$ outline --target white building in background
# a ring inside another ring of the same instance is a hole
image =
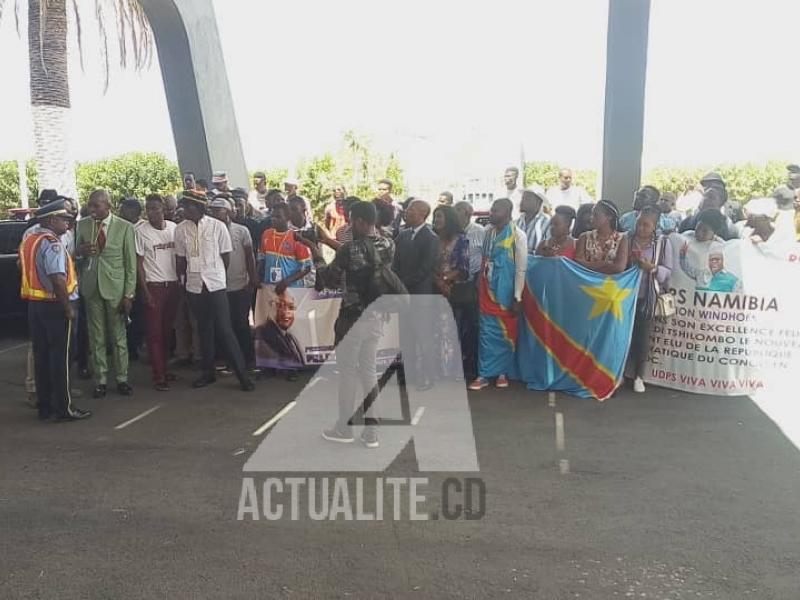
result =
[[[406,178],[406,196],[419,197],[434,205],[442,191],[452,192],[455,201],[467,200],[479,212],[488,211],[499,190],[504,189],[503,176],[506,168],[513,166],[520,168],[519,187],[523,187],[522,169],[524,158],[519,137],[510,132],[486,131],[476,128],[466,131],[452,131],[445,134],[425,132],[413,134],[394,133],[393,140],[404,167]]]

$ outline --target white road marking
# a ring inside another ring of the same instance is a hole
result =
[[[414,415],[411,421],[411,426],[415,426],[418,424],[422,417],[425,411],[425,407],[421,406],[416,410]]]
[[[552,408],[556,407],[556,399],[555,392],[550,391],[552,392],[548,392],[548,406]]]
[[[556,444],[556,448],[558,452],[563,452],[565,448],[564,418],[563,413],[559,412],[555,413]]]
[[[28,342],[27,342],[20,344],[7,348],[0,350],[0,354],[2,354],[16,350],[28,346]]]
[[[570,473],[570,467],[569,460],[567,459],[562,459],[559,462],[559,466],[560,472],[563,476]]]
[[[259,436],[269,429],[289,412],[294,408],[297,402],[296,401],[292,401],[285,406],[275,415],[269,420],[251,434],[254,436]]]
[[[127,421],[116,426],[114,430],[119,430],[123,429],[136,422],[143,419],[157,410],[161,408],[161,405],[156,405],[148,410],[133,418]]]

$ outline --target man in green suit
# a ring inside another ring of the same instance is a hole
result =
[[[79,259],[79,289],[86,306],[92,366],[96,383],[94,397],[99,398],[106,396],[108,367],[107,354],[107,344],[111,345],[117,377],[117,391],[122,395],[131,395],[133,390],[128,381],[128,368],[129,364],[126,335],[127,318],[131,310],[136,290],[137,265],[134,230],[132,224],[110,213],[110,195],[104,190],[95,190],[89,197],[87,205],[90,217],[79,220],[76,232],[76,254]]]

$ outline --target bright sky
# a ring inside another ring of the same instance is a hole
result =
[[[291,165],[299,157],[333,148],[347,129],[370,135],[381,149],[398,151],[407,170],[418,180],[444,173],[457,178],[518,160],[523,144],[526,160],[550,160],[580,168],[600,168],[601,160],[607,6],[604,0],[498,0],[470,3],[447,0],[355,0],[282,2],[258,0],[214,0],[245,154],[249,168]],[[727,0],[653,0],[646,111],[645,166],[775,159],[800,160],[800,144],[795,117],[800,80],[795,74],[800,3],[781,0],[734,2]],[[92,14],[85,17],[87,69],[83,74],[74,55],[71,70],[75,157],[83,161],[131,150],[159,151],[174,157],[175,153],[158,66],[143,74],[114,72],[109,93],[103,96]],[[5,82],[0,121],[0,160],[32,152],[25,33],[18,39],[8,12],[0,29],[0,54],[3,58]]]

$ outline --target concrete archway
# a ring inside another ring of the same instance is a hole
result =
[[[184,171],[193,171],[200,177],[210,177],[212,170],[227,170],[232,185],[248,186],[248,177],[223,57],[212,0],[140,0],[148,16],[155,36],[180,167]],[[617,201],[623,210],[631,207],[633,193],[640,186],[643,139],[645,89],[650,7],[651,0],[609,0],[602,182],[602,196]]]
[[[234,111],[212,0],[139,0],[147,15],[154,34],[180,168],[182,172],[191,171],[198,177],[210,178],[213,170],[226,170],[232,186],[248,186],[249,179]]]

